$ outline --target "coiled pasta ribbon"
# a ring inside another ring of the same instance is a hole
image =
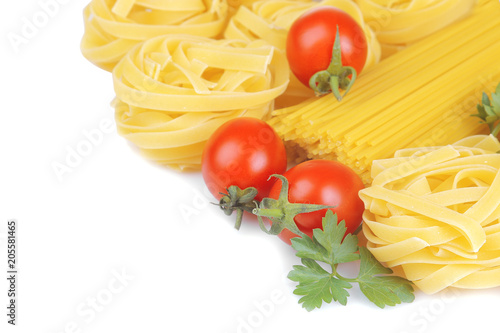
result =
[[[365,24],[363,15],[360,9],[353,1],[345,0],[325,0],[321,1],[303,0],[282,0],[280,1],[256,1],[250,6],[241,6],[231,18],[224,32],[224,37],[232,39],[239,39],[250,40],[261,39],[266,41],[279,49],[285,50],[287,34],[292,23],[301,15],[308,10],[321,6],[334,6],[346,12],[354,18],[362,28],[366,36],[368,47],[368,53],[364,71],[379,61],[381,54],[381,50],[380,45],[374,33],[369,26]],[[314,96],[313,92],[298,81],[292,74],[290,84],[287,90],[277,103],[286,105],[295,104],[307,98]]]
[[[462,288],[486,288],[500,286],[500,153],[500,143],[492,136],[478,135],[466,138],[452,145],[438,147],[403,149],[396,152],[393,158],[374,161],[372,169],[373,179],[372,186],[359,191],[366,208],[363,217],[363,232],[367,240],[367,247],[378,260],[401,272],[425,293],[432,294],[450,286]]]
[[[171,33],[197,35],[207,37],[215,37],[221,34],[226,24],[228,13],[228,5],[226,0],[92,0],[84,10],[84,17],[85,31],[81,43],[82,54],[90,61],[99,67],[110,72],[116,64],[133,46],[142,41],[158,36]]]
[[[405,47],[409,44],[417,41],[427,36],[461,18],[470,13],[477,0],[400,0],[396,1],[392,0],[355,0],[362,12],[366,22],[375,32],[378,39],[382,46],[382,59]]]
[[[249,42],[232,40],[219,40],[189,35],[166,35],[150,39],[134,47],[116,66],[113,71],[113,79],[116,96],[115,104],[118,132],[137,146],[146,157],[158,163],[181,169],[199,168],[203,147],[210,134],[223,123],[235,117],[244,116],[265,118],[272,108],[274,99],[286,89],[289,79],[289,73],[284,53],[262,41]]]

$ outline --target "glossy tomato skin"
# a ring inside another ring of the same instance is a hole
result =
[[[342,58],[342,65],[353,67],[359,76],[363,68],[367,57],[367,44],[365,35],[362,29],[359,25],[350,15],[343,11],[331,6],[324,6],[315,8],[305,13],[296,20],[291,26],[287,36],[286,49],[287,57],[291,70],[294,74],[304,85],[309,86],[309,81],[310,77],[319,71],[327,69],[331,61],[332,55],[332,51],[338,26],[339,30]]]
[[[358,195],[359,191],[365,187],[360,177],[351,169],[338,161],[320,160],[311,160],[299,164],[287,171],[284,175],[289,182],[289,189],[288,200],[293,203],[305,203],[335,206],[332,211],[337,214],[338,221],[345,220],[348,233],[353,233],[361,224],[364,205]],[[326,209],[314,212],[298,214],[294,219],[299,229],[312,237],[312,230],[316,228],[322,228],[322,219],[326,213]],[[281,187],[281,181],[277,181],[273,186],[268,196],[277,200]],[[284,230],[278,237],[290,245],[290,239],[297,236],[288,230]]]
[[[202,174],[205,182],[212,195],[218,199],[222,197],[221,192],[225,192],[229,186],[235,185],[243,189],[254,186],[258,192],[256,199],[260,200],[268,195],[270,189],[274,183],[274,179],[268,180],[271,174],[281,174],[286,171],[287,161],[284,144],[272,127],[260,119],[245,117],[230,120],[221,126],[211,135],[204,149],[202,157]]]

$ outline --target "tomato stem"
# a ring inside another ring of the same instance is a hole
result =
[[[252,211],[253,214],[259,216],[263,217],[280,219],[283,217],[283,213],[281,209],[258,208],[254,208]]]
[[[241,226],[242,222],[243,215],[244,211],[243,209],[236,209],[237,213],[237,216],[235,224],[235,229],[239,230]]]
[[[317,95],[321,95],[332,92],[339,102],[346,95],[354,83],[357,76],[356,70],[350,66],[343,66],[342,62],[339,29],[338,24],[333,48],[331,61],[327,69],[317,72],[310,78],[309,85],[315,92]],[[345,90],[343,94],[341,94],[339,89]]]

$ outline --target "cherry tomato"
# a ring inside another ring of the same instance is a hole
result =
[[[316,73],[328,68],[332,59],[332,51],[337,30],[339,30],[342,65],[354,67],[358,76],[363,69],[367,56],[367,44],[365,35],[362,29],[356,21],[347,13],[337,8],[330,6],[321,6],[308,11],[299,17],[291,26],[287,36],[286,49],[287,57],[291,70],[300,81],[305,85],[309,87],[309,80]]]
[[[211,135],[204,149],[202,157],[202,173],[205,183],[212,194],[218,199],[222,198],[221,192],[225,192],[229,186],[235,185],[243,189],[250,187],[255,187],[258,193],[255,199],[260,200],[268,195],[270,189],[275,181],[274,179],[268,180],[271,174],[281,174],[285,172],[287,167],[287,159],[284,144],[272,127],[265,122],[255,118],[242,117],[230,120],[221,126]]]
[[[299,164],[287,171],[284,175],[289,182],[289,189],[288,198],[291,203],[303,203],[327,205],[336,207],[329,209],[337,214],[338,221],[344,220],[347,228],[346,233],[353,233],[361,224],[364,205],[358,195],[359,191],[364,188],[363,182],[354,171],[340,162],[327,160],[311,160]],[[316,212],[298,214],[294,220],[300,230],[310,236],[313,234],[312,230],[316,228],[322,228],[322,219],[328,210],[324,209]],[[281,181],[277,181],[271,189],[269,197],[277,199],[281,189]],[[290,239],[297,236],[286,229],[278,235],[286,243],[291,244]]]

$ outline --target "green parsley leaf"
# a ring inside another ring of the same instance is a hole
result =
[[[300,258],[306,258],[315,260],[323,262],[327,262],[329,254],[326,249],[313,238],[307,237],[296,237],[291,239],[292,247],[297,251],[296,256]]]
[[[384,308],[385,305],[394,306],[403,302],[411,303],[414,299],[413,288],[410,282],[403,278],[396,276],[381,276],[377,274],[391,274],[394,272],[389,268],[385,267],[370,253],[368,249],[362,247],[359,249],[361,256],[360,270],[357,279],[360,289],[367,298],[380,308]]]
[[[346,229],[344,220],[337,224],[337,217],[329,209],[323,219],[323,229],[314,229],[312,238],[306,235],[291,239],[292,246],[296,251],[297,257],[301,258],[302,265],[294,265],[292,270],[287,277],[294,282],[298,282],[294,294],[302,296],[298,301],[306,310],[311,311],[316,308],[320,308],[323,302],[330,303],[334,300],[346,306],[349,294],[346,290],[352,288],[352,282],[357,282],[364,295],[377,306],[383,308],[387,305],[393,306],[402,302],[410,302],[414,301],[413,288],[410,282],[400,277],[389,275],[393,273],[391,269],[383,266],[376,259],[365,247],[358,247],[358,238],[354,235],[349,234],[344,237]],[[360,270],[357,278],[352,279],[341,276],[337,271],[338,264],[350,262],[360,260]],[[317,262],[322,262],[332,269],[328,271]]]
[[[344,220],[337,224],[337,216],[333,214],[329,209],[323,220],[323,230],[319,229],[313,230],[313,236],[327,251],[329,257],[327,263],[334,265],[340,263],[345,263],[358,260],[359,256],[356,252],[358,248],[357,246],[358,240],[355,235],[349,234],[344,237],[347,229]]]
[[[321,267],[316,261],[309,259],[302,259],[303,266],[297,265],[292,267],[294,268],[287,277],[293,281],[300,281],[299,285],[295,288],[294,294],[304,296],[298,300],[306,310],[311,311],[316,308],[320,308],[323,302],[330,303],[334,300],[344,305],[346,305],[349,294],[346,290],[352,287],[351,284],[336,277]]]

